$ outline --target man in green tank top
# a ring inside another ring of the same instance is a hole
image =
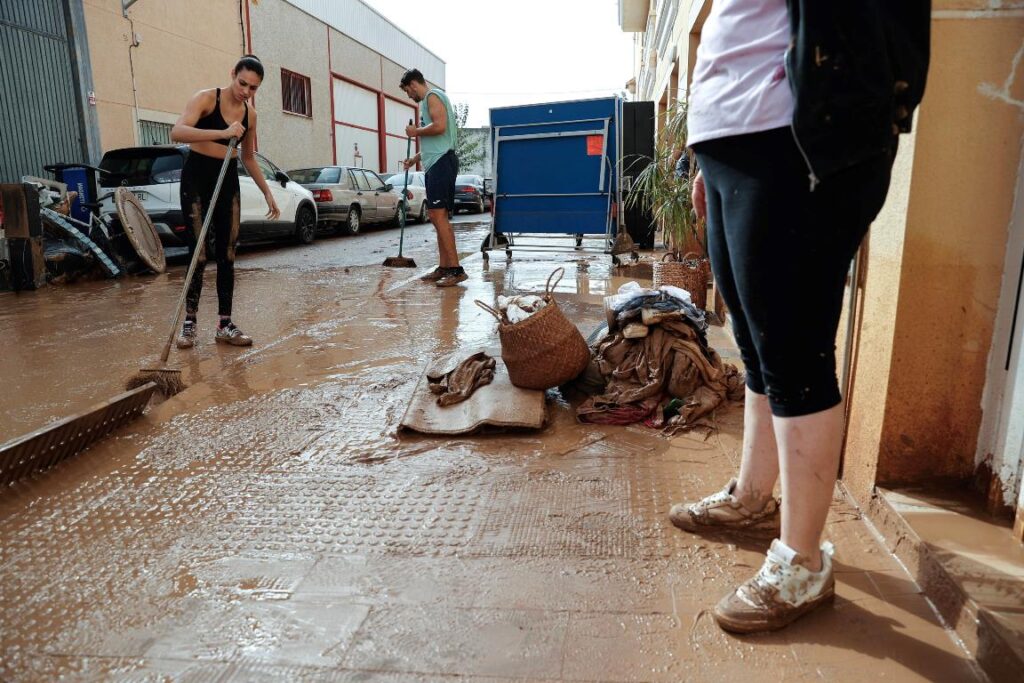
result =
[[[455,152],[457,140],[457,125],[453,110],[446,94],[441,89],[429,87],[419,69],[411,69],[404,74],[400,83],[402,90],[413,100],[419,104],[420,126],[410,125],[405,129],[408,137],[420,137],[420,152],[402,163],[407,170],[421,161],[426,172],[426,188],[428,215],[436,231],[439,254],[439,267],[420,278],[441,287],[454,286],[468,278],[458,259],[453,229],[449,220],[449,212],[455,210],[455,183],[458,172],[458,159]]]

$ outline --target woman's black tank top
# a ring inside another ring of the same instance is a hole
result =
[[[194,128],[209,130],[223,130],[227,128],[228,124],[223,117],[220,108],[220,102],[221,88],[216,88],[216,103],[214,109],[208,114],[199,119]],[[248,129],[248,104],[244,102],[245,112],[242,123],[245,130],[239,141],[239,146],[246,136]],[[229,139],[220,139],[212,141],[226,146],[229,144]]]

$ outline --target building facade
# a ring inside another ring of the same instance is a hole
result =
[[[338,162],[359,165],[379,171],[395,170],[405,154],[404,126],[416,114],[414,105],[397,86],[403,71],[417,66],[432,83],[444,87],[445,62],[358,0],[6,0],[0,4],[0,39],[4,47],[0,73],[4,87],[0,88],[0,182],[16,181],[23,175],[44,175],[43,165],[56,162],[97,163],[105,149],[169,142],[170,130],[190,97],[199,89],[227,85],[234,63],[245,53],[256,53],[266,65],[266,77],[254,101],[259,114],[258,149],[283,168]]]

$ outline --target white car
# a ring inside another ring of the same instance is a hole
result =
[[[409,222],[416,221],[423,223],[428,221],[425,184],[425,172],[409,170],[409,174],[407,221]],[[405,172],[400,172],[384,178],[385,182],[392,184],[394,193],[401,195],[405,182]]]
[[[117,149],[106,152],[100,164],[102,171],[99,180],[101,196],[122,185],[137,195],[156,227],[168,256],[177,256],[187,252],[187,224],[182,214],[180,202],[180,181],[183,165],[189,151],[188,145],[160,145]],[[267,205],[262,193],[243,165],[239,161],[238,168],[240,192],[240,221],[239,242],[249,243],[287,236],[305,244],[312,243],[316,236],[317,208],[312,193],[297,183],[291,181],[286,174],[260,154],[256,154],[257,163],[281,211],[280,217],[272,222],[266,218]],[[111,196],[101,202],[100,212],[116,212]]]

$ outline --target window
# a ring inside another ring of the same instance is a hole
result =
[[[288,173],[292,180],[301,184],[338,184],[340,181],[340,169],[336,167],[320,167],[314,168],[293,170]]]
[[[257,154],[255,157],[261,172],[265,179],[269,181],[275,181],[277,180],[276,176],[277,170],[268,160]]]
[[[370,190],[370,185],[366,177],[362,171],[358,169],[352,169],[351,173],[356,183],[357,189],[366,191]]]
[[[171,139],[170,135],[173,127],[172,124],[143,120],[139,120],[140,145],[154,145],[171,144]]]
[[[179,182],[184,159],[182,153],[175,149],[136,148],[110,151],[104,154],[99,167],[108,173],[100,174],[99,180],[101,187],[116,187],[122,185],[147,185]]]
[[[312,118],[311,91],[310,78],[281,68],[282,99],[284,111]]]
[[[376,191],[382,191],[386,183],[373,171],[366,170],[365,173],[371,188]]]

